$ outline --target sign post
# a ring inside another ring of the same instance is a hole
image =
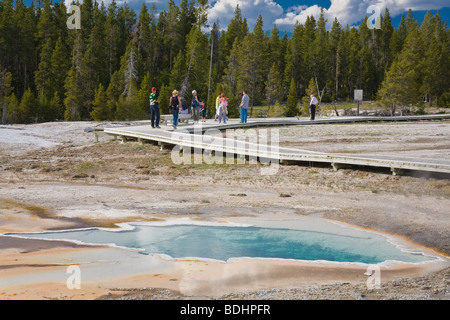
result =
[[[363,101],[363,90],[354,90],[354,101],[358,102],[357,103],[357,115],[359,115],[360,100],[361,101]]]

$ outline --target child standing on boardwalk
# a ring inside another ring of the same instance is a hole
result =
[[[222,93],[219,92],[217,97],[216,100],[215,104],[216,110],[215,116],[215,120],[216,122],[219,116],[220,100],[222,96]]]
[[[201,112],[202,122],[206,122],[206,106],[204,102],[201,102]]]
[[[219,112],[218,121],[219,119],[219,124],[223,121],[224,125],[226,122],[227,118],[226,114],[228,113],[227,108],[228,102],[228,98],[226,98],[222,93],[222,98],[220,99]]]

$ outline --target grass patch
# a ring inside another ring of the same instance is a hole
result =
[[[74,169],[79,170],[81,171],[86,170],[92,169],[99,166],[99,163],[91,162],[85,162],[75,165]]]

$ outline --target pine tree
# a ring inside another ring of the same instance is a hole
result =
[[[446,26],[441,22],[439,14],[432,16],[430,12],[428,12],[420,28],[421,35],[424,42],[425,49],[424,54],[423,65],[424,71],[422,81],[421,91],[427,98],[430,106],[437,102],[440,96],[450,89],[450,67],[448,39]]]
[[[173,90],[172,88],[164,84],[160,88],[158,97],[160,102],[160,106],[159,104],[161,114],[169,114],[169,104],[170,98],[172,94],[171,94]]]
[[[284,95],[283,88],[283,81],[282,74],[279,70],[278,64],[274,62],[271,67],[267,79],[266,91],[267,101],[269,107],[276,101],[282,101]]]
[[[142,57],[144,62],[144,66],[145,70],[149,70],[152,62],[153,49],[154,37],[155,36],[151,29],[154,22],[150,17],[147,7],[143,2],[141,9],[138,19],[137,31],[137,37],[136,35],[137,43],[137,47],[138,51]]]
[[[108,75],[108,82],[111,81],[112,74],[120,67],[120,58],[123,53],[120,48],[120,28],[119,23],[117,19],[117,3],[113,0],[108,7],[107,12],[108,12],[105,27],[106,63],[107,61]]]
[[[300,57],[303,61],[301,63],[301,68],[298,72],[302,73],[301,80],[301,86],[306,89],[309,79],[315,75],[315,53],[316,49],[313,45],[315,41],[317,24],[315,18],[312,16],[308,16],[306,21],[304,25],[304,29],[302,33],[301,44],[301,48],[303,52]]]
[[[291,78],[292,80],[293,78],[295,83],[294,71],[293,73],[294,67],[294,63],[292,45],[293,42],[292,39],[288,39],[286,45],[286,49],[284,58],[285,68],[284,66],[283,78],[284,96],[288,96],[288,90],[290,86]]]
[[[110,104],[108,102],[108,98],[104,89],[103,85],[100,83],[98,87],[95,92],[95,95],[93,103],[92,101],[93,108],[91,112],[90,113],[94,121],[112,120],[112,116],[110,108]]]
[[[150,116],[150,112],[149,95],[153,86],[151,77],[150,72],[147,72],[143,78],[142,82],[141,83],[138,94],[139,98],[139,105],[142,106],[142,107],[147,118]]]
[[[92,0],[83,0],[83,1],[80,7],[81,21],[81,30],[84,40],[87,41],[91,35],[91,31],[94,26],[95,22],[94,13],[94,4]]]
[[[41,53],[41,57],[38,69],[35,74],[35,81],[39,98],[50,98],[54,91],[53,86],[53,81],[51,71],[51,59],[53,48],[52,42],[51,38],[47,38],[44,45]]]
[[[8,114],[8,101],[7,97],[9,96],[13,89],[11,86],[12,81],[12,77],[11,73],[6,71],[2,69],[1,64],[0,66],[0,108],[3,110],[0,114],[2,119],[1,123],[4,124],[8,123],[7,122]]]
[[[127,95],[121,95],[118,100],[115,115],[116,120],[140,120],[145,118],[145,112],[143,107],[139,103],[139,97],[137,83],[134,78],[130,78],[127,91]]]
[[[329,81],[329,77],[328,76],[331,63],[329,59],[331,55],[329,51],[328,37],[328,33],[326,29],[326,23],[327,21],[324,17],[324,12],[322,9],[320,17],[317,22],[317,27],[315,31],[315,35],[314,40],[312,44],[312,70],[318,90],[320,90],[319,97],[321,97]]]
[[[38,44],[38,52],[42,51],[43,47],[47,45],[49,38],[52,42],[50,43],[55,43],[57,38],[57,31],[52,11],[52,5],[51,0],[43,0],[44,4],[43,8],[38,21],[36,29],[35,38]]]
[[[7,104],[7,116],[2,118],[2,124],[13,123],[18,123],[19,107],[20,104],[18,99],[14,93],[14,92],[6,99],[8,99]],[[5,112],[5,109],[3,109],[3,112]]]
[[[286,107],[285,108],[285,116],[290,117],[296,116],[299,112],[298,107],[298,99],[296,87],[294,79],[292,78],[290,83],[289,90]]]
[[[180,88],[180,96],[188,99],[188,93],[195,89],[201,99],[206,99],[207,95],[207,83],[209,68],[209,51],[208,49],[209,45],[207,36],[201,32],[200,26],[194,26],[188,36],[186,44],[186,55],[185,59],[186,67],[186,74],[182,76],[182,80]]]
[[[18,122],[21,123],[30,123],[35,122],[37,117],[37,113],[36,106],[37,106],[35,97],[31,90],[32,89],[27,89],[23,96],[22,97],[19,107]]]
[[[411,28],[405,42],[404,48],[392,65],[386,76],[378,93],[378,96],[381,104],[390,110],[392,115],[394,115],[398,106],[403,107],[420,102],[422,96],[420,88],[421,88],[423,75],[423,66],[422,61],[424,52],[423,41],[420,33],[417,28]]]
[[[385,11],[384,18],[382,22],[381,28],[382,36],[381,42],[382,60],[383,71],[382,76],[388,70],[393,60],[391,49],[391,43],[394,31],[388,8],[386,8]]]
[[[262,100],[265,95],[265,85],[268,73],[270,69],[270,65],[269,61],[270,57],[267,47],[267,37],[264,32],[263,27],[263,22],[262,17],[260,14],[257,19],[256,24],[254,28],[252,37],[251,41],[254,48],[254,61],[256,69],[255,90],[254,94],[252,96],[252,101],[250,104],[250,115],[252,112],[252,108],[255,103],[259,104]]]
[[[64,84],[65,78],[71,66],[70,65],[69,52],[67,47],[64,43],[61,37],[59,37],[51,56],[50,63],[50,73],[52,81],[52,88],[53,94],[57,93],[59,96],[59,101],[62,101],[64,98]],[[60,113],[60,112],[55,115],[58,119],[62,119],[64,115],[64,112]]]
[[[223,45],[221,46],[224,58],[228,57],[229,53],[230,53],[234,43],[236,39],[241,39],[246,35],[243,32],[243,22],[242,13],[238,3],[234,12],[234,16],[231,20],[227,28],[227,31],[223,37],[224,41]]]
[[[36,63],[36,59],[37,53],[34,39],[34,35],[36,28],[37,20],[35,16],[33,3],[28,7],[25,6],[22,0],[16,1],[13,19],[9,17],[9,21],[14,22],[16,25],[15,33],[8,30],[8,37],[12,37],[15,43],[9,44],[6,48],[8,52],[15,55],[14,69],[11,70],[13,75],[13,85],[17,94],[22,95],[28,87],[34,87],[34,75],[37,64]],[[4,53],[7,57],[6,53],[1,51],[1,44],[0,46],[0,58]],[[0,36],[0,44],[2,41],[3,36]]]
[[[180,32],[179,18],[180,10],[176,5],[173,0],[169,0],[168,8],[166,15],[166,25],[164,31],[164,45],[167,47],[168,53],[166,60],[165,65],[170,70],[172,69],[174,60],[179,51],[184,49],[183,43],[184,39],[181,39]]]
[[[171,88],[179,90],[181,88],[183,80],[186,79],[187,73],[186,58],[183,52],[184,51],[180,51],[175,59],[173,68],[171,72],[170,81],[169,85]],[[189,78],[188,77],[185,83],[186,88],[183,91],[181,95],[183,95],[187,93],[189,88],[188,83]]]
[[[283,75],[285,66],[284,63],[285,48],[285,44],[279,36],[279,32],[275,24],[271,31],[271,35],[267,42],[267,50],[270,56],[269,55],[268,63],[271,63],[270,71],[267,77],[266,94],[268,101],[269,106],[277,100],[280,101],[284,100]]]
[[[334,83],[334,91],[332,100],[336,100],[338,95],[339,89],[339,77],[341,69],[341,53],[339,50],[339,45],[341,38],[342,33],[342,29],[339,22],[336,17],[331,28],[329,44],[330,60],[330,65],[332,80],[329,82]]]
[[[232,50],[230,52],[230,56],[228,60],[228,64],[225,70],[222,82],[223,88],[223,93],[229,98],[228,103],[228,107],[229,117],[234,117],[239,114],[237,108],[238,104],[237,91],[238,80],[240,77],[240,67],[239,58],[241,49],[243,46],[236,41],[233,46]],[[250,36],[248,34],[244,39],[244,40]]]
[[[77,121],[81,120],[81,107],[82,103],[80,98],[81,94],[82,88],[79,81],[79,77],[77,74],[76,67],[72,66],[69,71],[67,77],[65,81],[65,95],[64,104],[65,108],[64,117],[66,120],[73,121]]]
[[[140,63],[142,61],[136,47],[131,40],[128,45],[125,53],[121,60],[121,66],[120,73],[122,73],[123,79],[124,88],[123,89],[122,96],[126,97],[130,95],[131,87],[133,83],[137,83],[139,76],[138,72]]]

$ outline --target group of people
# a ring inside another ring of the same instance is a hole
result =
[[[216,108],[215,121],[219,121],[219,123],[224,122],[222,123],[226,123],[228,116],[227,118],[228,110],[227,108],[228,104],[228,98],[223,93],[219,93],[216,99]]]
[[[173,116],[173,128],[177,129],[178,120],[179,114],[185,114],[189,113],[187,103],[178,95],[178,91],[174,90],[170,98],[169,107]],[[201,122],[206,122],[206,105],[198,96],[196,90],[192,90],[191,110],[194,121],[194,123],[199,123],[201,117]],[[157,90],[154,86],[149,96],[151,120],[151,128],[160,128],[159,124],[160,120],[160,113],[159,106],[160,102],[157,97]],[[226,123],[228,111],[227,107],[228,105],[228,98],[223,93],[219,93],[216,99],[216,110],[215,121],[219,121],[219,123]],[[249,98],[246,91],[243,91],[243,96],[240,105],[240,123],[247,123],[247,118],[249,102]]]
[[[215,121],[226,123],[227,119],[228,109],[227,110],[228,103],[228,99],[223,93],[219,93],[216,99],[216,108]],[[249,102],[249,98],[246,91],[244,89],[241,102],[239,106],[240,110],[240,123],[247,123],[248,111]]]
[[[169,108],[173,116],[173,128],[177,129],[179,114],[189,114],[189,108],[185,100],[181,97],[179,95],[177,90],[173,90],[172,94],[169,101]],[[154,86],[149,96],[150,107],[151,123],[151,128],[160,128],[159,124],[160,120],[160,113],[159,106],[160,102],[157,98],[157,90]],[[195,123],[199,122],[200,114],[201,116],[202,122],[206,121],[206,106],[204,102],[200,100],[195,89],[192,93],[193,97],[192,96],[191,110]]]

